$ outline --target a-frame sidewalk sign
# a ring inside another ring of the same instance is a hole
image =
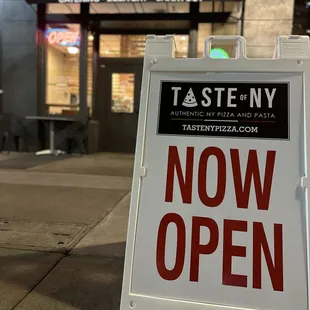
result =
[[[274,57],[269,59],[251,59],[246,56],[246,42],[242,36],[214,36],[206,39],[204,57],[192,59],[174,58],[174,36],[147,36],[133,181],[121,302],[120,310],[231,310],[235,309],[294,310],[309,310],[310,259],[309,248],[310,98],[310,53],[309,36],[281,36],[277,38]],[[214,59],[209,56],[213,45],[233,44],[236,48],[236,58]]]

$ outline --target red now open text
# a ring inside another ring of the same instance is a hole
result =
[[[156,253],[157,271],[163,279],[172,281],[178,279],[184,271],[184,266],[186,251],[190,251],[189,281],[199,282],[200,259],[201,255],[211,255],[217,251],[222,253],[222,280],[223,285],[262,289],[262,269],[264,265],[263,258],[266,263],[271,283],[274,291],[284,291],[283,268],[283,225],[278,223],[273,223],[273,236],[266,235],[263,223],[253,220],[249,221],[228,219],[223,219],[223,225],[219,225],[215,220],[209,217],[192,216],[191,227],[187,227],[182,216],[176,213],[169,213],[164,215],[159,224]],[[220,208],[225,196],[227,184],[227,166],[231,165],[233,183],[236,201],[232,201],[238,209],[244,209],[244,212],[249,212],[249,201],[251,193],[251,186],[254,182],[254,192],[256,199],[257,211],[262,212],[268,212],[270,200],[276,155],[276,151],[269,150],[266,154],[264,172],[260,173],[257,150],[249,150],[247,162],[241,162],[238,149],[230,149],[228,157],[219,147],[208,147],[202,151],[199,158],[197,180],[193,180],[194,170],[194,162],[195,156],[193,147],[187,147],[185,166],[181,164],[178,147],[169,145],[166,182],[165,202],[174,203],[174,191],[179,190],[184,204],[192,204],[193,192],[193,182],[197,182],[197,195],[204,206],[210,208]],[[249,249],[241,244],[233,244],[233,233],[244,234],[244,238],[249,238],[248,231],[252,231],[251,241],[252,245],[252,284],[248,280],[248,275],[233,273],[233,258],[238,257],[246,259]],[[176,252],[173,269],[168,269],[165,262],[167,237],[167,231],[170,225],[174,225],[177,229]],[[217,161],[217,180],[207,178],[208,160],[212,155]],[[207,244],[201,244],[200,236],[203,226],[210,231],[210,237]],[[213,196],[208,194],[207,183],[217,181],[216,192]],[[191,245],[186,245],[186,234],[191,234]],[[219,249],[219,239],[222,233],[223,246]],[[241,173],[241,165],[246,167],[244,177]],[[271,241],[273,245],[274,251],[269,250]],[[200,271],[200,276],[209,276]],[[177,189],[174,185],[177,178]],[[219,226],[223,228],[220,232]]]

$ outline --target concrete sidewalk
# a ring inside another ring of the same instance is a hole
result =
[[[102,174],[90,175],[94,168],[89,164],[93,162],[95,166],[100,160],[100,155],[81,157],[80,165],[75,157],[26,170],[0,170],[0,310],[17,309],[29,310],[54,309],[96,309],[119,310],[123,265],[131,182],[128,171],[132,171],[133,157],[119,155],[114,160],[112,155],[103,154],[102,159],[112,158],[118,170],[114,175],[110,169],[102,168]],[[81,166],[76,175],[72,168],[76,166]],[[62,165],[64,173],[59,172],[59,165]]]

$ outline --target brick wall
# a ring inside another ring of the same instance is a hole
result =
[[[279,35],[289,35],[292,33],[292,29],[294,5],[294,0],[246,0],[244,34],[247,41],[247,53],[249,57],[260,57],[258,58],[272,57],[274,49],[276,37]]]

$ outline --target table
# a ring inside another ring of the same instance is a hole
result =
[[[76,119],[58,117],[48,116],[26,116],[26,119],[31,120],[35,120],[47,122],[49,123],[49,149],[47,149],[36,152],[36,155],[53,155],[57,156],[65,153],[64,151],[55,149],[55,129],[54,125],[55,121],[70,122],[74,122],[75,120]]]

